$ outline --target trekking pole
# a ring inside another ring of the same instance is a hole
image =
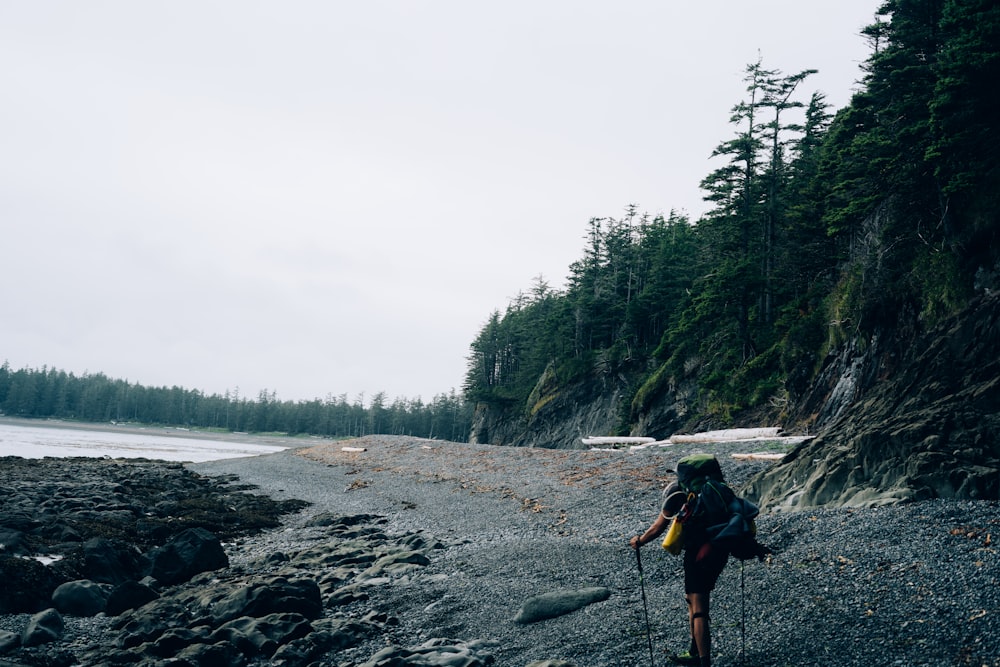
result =
[[[644,578],[639,546],[638,543],[634,549],[636,556],[640,585],[646,628],[648,647],[651,667],[655,667],[650,624],[649,620],[647,600],[644,585]]]
[[[742,643],[740,664],[745,666],[746,624],[745,597],[745,561],[741,561],[741,635]]]

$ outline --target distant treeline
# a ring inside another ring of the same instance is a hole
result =
[[[278,432],[292,435],[305,434],[333,437],[351,437],[377,433],[407,435],[459,441],[467,441],[471,422],[471,407],[455,392],[438,395],[429,404],[417,399],[397,398],[390,403],[382,392],[373,395],[366,406],[360,396],[349,402],[346,394],[307,401],[279,401],[275,392],[261,391],[255,400],[239,395],[238,391],[210,395],[180,387],[149,387],[108,377],[100,373],[79,376],[51,368],[12,370],[6,361],[0,368],[0,412],[9,416],[28,418],[55,418],[94,422],[136,422],[244,432]]]

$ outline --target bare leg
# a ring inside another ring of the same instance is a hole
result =
[[[703,666],[710,665],[711,645],[709,615],[710,597],[708,593],[695,593],[687,595],[691,632],[693,643],[697,648],[697,654],[701,657]]]
[[[699,655],[698,646],[695,639],[695,634],[693,618],[692,601],[692,596],[689,594],[685,596],[688,608],[689,622],[690,645],[689,652],[690,655],[695,656]]]

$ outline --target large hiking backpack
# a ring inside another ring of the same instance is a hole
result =
[[[759,513],[759,507],[740,497],[725,483],[718,460],[711,454],[694,454],[681,459],[677,465],[678,484],[688,496],[683,522],[687,533],[689,525],[696,532],[703,532],[710,542],[722,547],[739,560],[761,559],[770,551],[756,541],[756,527],[754,519]]]

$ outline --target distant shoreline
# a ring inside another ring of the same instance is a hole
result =
[[[329,439],[312,436],[259,435],[250,433],[236,433],[225,431],[211,431],[154,425],[147,425],[132,423],[85,422],[57,419],[39,419],[23,418],[0,415],[0,423],[14,426],[125,433],[139,435],[149,435],[213,441],[235,442],[248,444],[277,446],[292,449],[313,446]]]

